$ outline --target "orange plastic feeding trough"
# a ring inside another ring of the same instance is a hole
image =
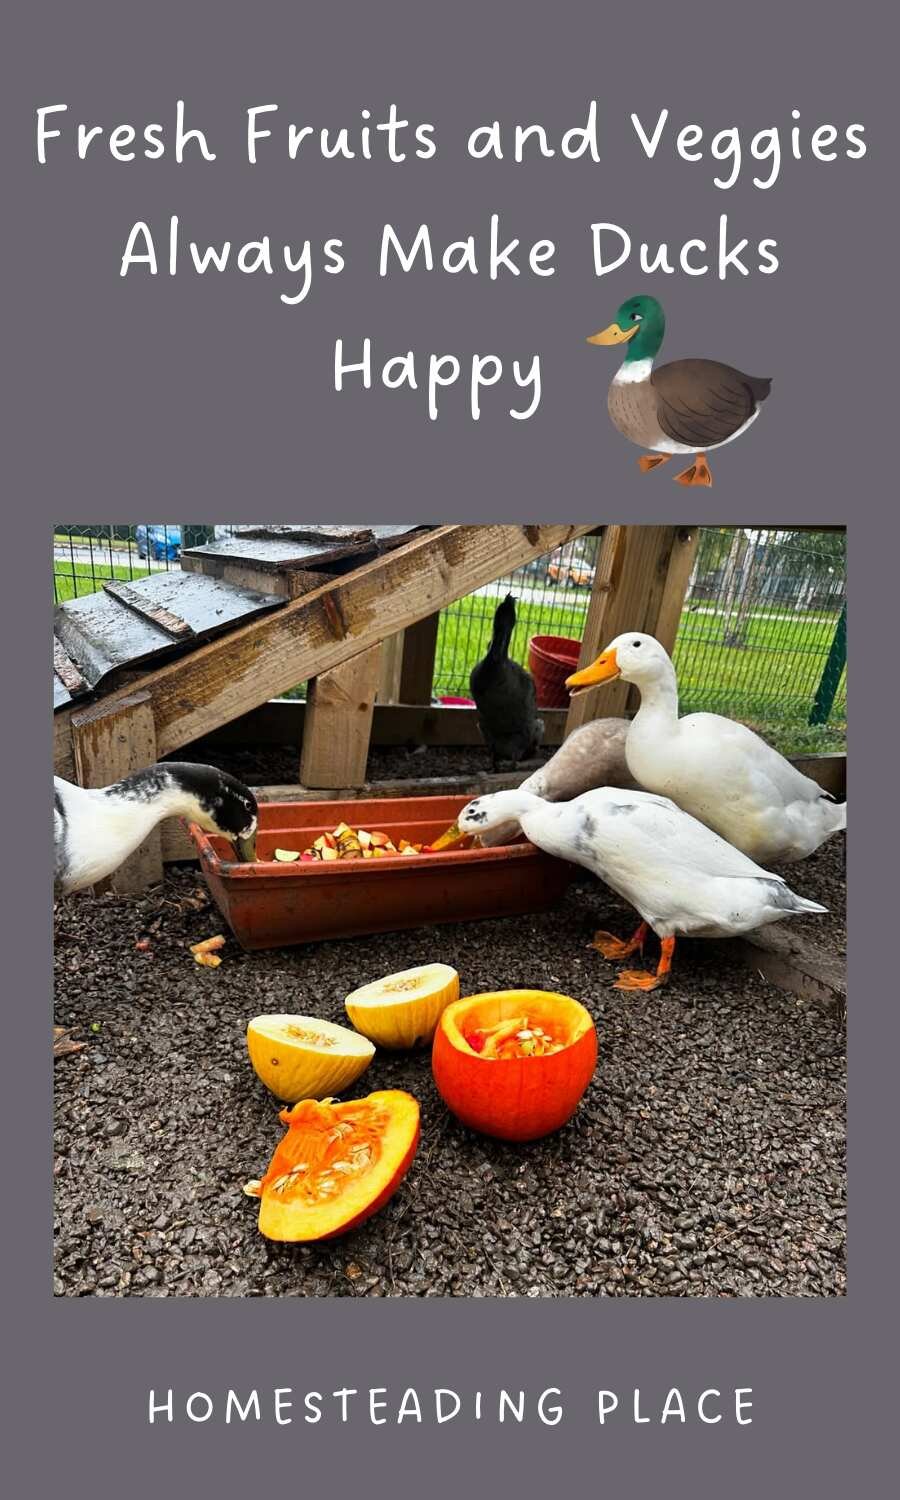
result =
[[[548,708],[569,706],[569,694],[565,686],[566,678],[577,670],[581,649],[581,642],[568,638],[552,636],[536,635],[529,640],[529,668],[534,679],[538,706]]]
[[[523,843],[492,848],[453,848],[415,856],[391,855],[376,859],[277,862],[274,850],[308,850],[317,838],[343,822],[414,843],[431,844],[452,823],[468,799],[460,796],[260,804],[256,863],[236,862],[229,842],[190,824],[190,833],[199,853],[201,868],[213,898],[238,941],[246,949],[275,947],[441,923],[543,911],[556,903],[575,874],[574,867]]]

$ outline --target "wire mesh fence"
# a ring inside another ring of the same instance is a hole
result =
[[[53,538],[53,603],[59,603],[96,592],[110,579],[129,581],[143,577],[151,572],[179,566],[181,546],[198,545],[218,535],[230,535],[234,528],[228,526],[140,524],[135,525],[95,524],[69,524],[55,526]]]
[[[720,712],[753,725],[788,753],[843,748],[846,732],[846,535],[842,532],[796,532],[788,530],[703,527],[674,649],[682,712]],[[495,605],[510,591],[516,596],[518,621],[511,654],[527,666],[529,640],[536,635],[552,635],[580,643],[584,632],[599,538],[589,536],[570,543],[465,598],[441,613],[433,686],[438,699],[467,698],[470,667],[487,651]]]
[[[756,727],[787,753],[843,748],[846,732],[846,533],[703,527],[674,649],[682,713],[704,710],[728,714]],[[487,650],[495,607],[508,591],[516,597],[517,626],[510,651],[527,666],[529,641],[536,635],[582,641],[600,537],[587,535],[474,592],[441,612],[432,692],[438,701],[469,700],[469,671]],[[92,525],[56,526],[53,543],[53,596],[56,603],[100,590],[107,579],[133,580],[159,569],[179,567],[180,549],[234,533],[235,527],[199,525]]]

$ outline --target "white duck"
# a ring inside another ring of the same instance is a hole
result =
[[[570,802],[551,804],[520,789],[489,794],[472,800],[459,815],[460,830],[481,834],[498,824],[515,819],[531,842],[546,852],[588,868],[637,909],[643,920],[631,940],[623,941],[605,932],[596,932],[593,945],[607,958],[625,958],[642,947],[649,928],[661,939],[661,956],[656,973],[628,970],[619,974],[615,988],[650,990],[665,982],[670,972],[676,936],[721,937],[747,932],[796,914],[828,910],[795,894],[781,877],[768,872],[666,798],[651,793],[606,787],[588,792]]]
[[[164,817],[181,816],[200,825],[204,830],[220,834],[232,842],[239,860],[254,860],[258,812],[255,795],[237,779],[210,766],[187,763],[159,763],[102,789],[87,789],[54,777],[55,893],[68,893],[88,887],[114,872]]]
[[[751,858],[768,862],[802,860],[834,833],[846,828],[846,803],[839,804],[750,729],[734,720],[712,713],[695,713],[679,719],[677,681],[673,663],[661,644],[651,635],[635,632],[619,635],[591,665],[567,678],[567,687],[576,692],[620,677],[640,688],[641,704],[628,732],[625,757],[631,774],[646,790],[670,797],[686,812],[701,820]]]

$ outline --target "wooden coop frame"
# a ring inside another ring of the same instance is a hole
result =
[[[478,792],[517,784],[523,773],[365,783],[369,744],[475,745],[481,743],[475,709],[431,705],[439,611],[447,605],[582,534],[601,533],[579,665],[590,663],[609,639],[629,628],[650,632],[671,652],[699,541],[699,529],[686,525],[446,525],[426,531],[337,577],[303,573],[292,567],[260,575],[252,566],[197,549],[182,558],[182,567],[282,597],[286,603],[161,666],[136,672],[85,708],[73,703],[54,715],[55,773],[86,786],[103,786],[184,747],[233,743],[296,745],[298,756],[298,782],[255,789],[262,800],[316,800]],[[157,831],[112,879],[116,890],[140,891],[160,880],[164,861],[195,858],[194,846],[174,822]],[[570,731],[594,717],[623,714],[634,706],[628,684],[617,683],[579,695],[567,709],[542,709],[546,743],[558,746]],[[308,682],[307,703],[275,698],[302,680]]]

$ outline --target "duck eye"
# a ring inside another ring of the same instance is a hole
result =
[[[642,321],[642,315],[636,312],[632,312],[631,317],[631,321]]]
[[[639,648],[641,645],[641,641],[637,640],[633,641],[633,643],[634,648]]]

